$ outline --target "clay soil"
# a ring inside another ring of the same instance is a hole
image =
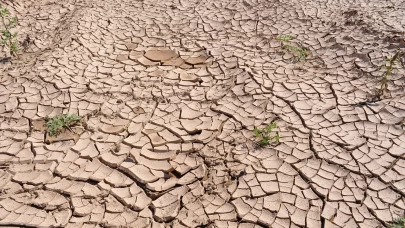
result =
[[[57,227],[172,227],[251,228],[274,227],[358,227],[371,228],[388,226],[405,212],[405,70],[398,62],[388,78],[388,88],[379,99],[375,98],[384,70],[385,59],[405,50],[405,2],[401,0],[345,0],[341,1],[299,0],[185,0],[174,1],[140,0],[0,0],[1,4],[18,17],[19,56],[8,58],[5,49],[1,51],[0,74],[0,226]],[[83,123],[76,135],[66,135],[62,140],[50,139],[43,127],[43,119],[66,113],[82,116]],[[279,141],[263,147],[258,146],[253,133],[254,127],[264,127],[276,121]],[[310,50],[304,60],[284,45]],[[295,38],[288,42],[276,38],[281,35],[290,35]]]

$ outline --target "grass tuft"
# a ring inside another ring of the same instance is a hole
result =
[[[293,35],[280,35],[276,37],[276,39],[281,41],[288,42],[296,37],[292,36]]]
[[[17,26],[17,17],[13,17],[11,16],[9,11],[0,4],[0,15],[2,26],[2,27],[0,31],[0,45],[4,47],[5,46],[9,47],[9,52],[12,56],[17,54],[18,50],[17,32],[12,33],[11,30]]]
[[[405,228],[405,217],[400,217],[402,218],[398,218],[394,219],[393,224],[389,227],[392,228]]]

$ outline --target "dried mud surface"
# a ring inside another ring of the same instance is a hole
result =
[[[0,1],[19,18],[19,37],[23,50],[19,58],[0,62],[0,226],[63,227],[224,227],[383,227],[404,214],[405,206],[405,76],[405,69],[397,69],[390,77],[388,91],[382,101],[370,102],[383,72],[379,67],[385,59],[404,47],[405,2],[378,0],[306,1],[288,0],[188,1],[124,0],[27,0],[23,1]],[[64,113],[76,113],[85,119],[78,138],[67,136],[65,140],[46,142],[45,133],[37,123],[47,117]],[[265,126],[273,121],[278,123],[279,143],[260,149],[253,141],[253,126]],[[306,61],[299,61],[275,38],[281,34],[289,34],[297,37],[292,42],[298,46],[307,48],[311,51]]]

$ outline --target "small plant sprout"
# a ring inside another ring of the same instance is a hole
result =
[[[404,228],[405,226],[405,217],[399,217],[401,218],[397,218],[393,220],[393,224],[389,227],[394,228]]]
[[[17,17],[11,17],[10,12],[5,7],[4,9],[2,5],[0,5],[0,15],[1,19],[2,27],[0,31],[0,43],[3,47],[8,46],[10,55],[16,55],[18,51],[18,47],[17,34],[16,32],[12,33],[11,30],[16,27],[17,23]]]
[[[273,130],[277,127],[277,123],[276,122],[272,122],[272,123],[264,128],[260,129],[256,127],[254,127],[254,133],[256,140],[259,145],[263,147],[268,145],[274,142],[278,142],[280,138],[279,134],[278,133],[274,133]]]
[[[281,41],[288,42],[296,37],[292,36],[293,35],[280,35],[276,37],[276,39]]]
[[[293,53],[293,54],[297,56],[300,61],[305,61],[307,57],[309,54],[309,50],[307,49],[294,46],[290,45],[284,45],[284,48],[289,51]]]
[[[308,49],[295,46],[292,45],[290,41],[294,39],[295,37],[291,35],[280,35],[275,38],[285,43],[283,46],[283,48],[294,54],[296,56],[297,56],[299,61],[305,61],[308,56],[310,52]]]
[[[71,127],[77,124],[81,119],[81,117],[74,114],[64,114],[60,116],[55,116],[51,118],[47,119],[46,123],[48,130],[49,136],[56,136],[61,133],[62,130],[66,128],[72,131]]]
[[[384,92],[388,90],[388,79],[397,64],[404,65],[401,60],[401,51],[398,50],[395,55],[391,58],[387,58],[385,64],[378,68],[380,69],[385,68],[380,81],[380,87],[376,92],[376,98],[379,100],[381,100],[384,94]]]

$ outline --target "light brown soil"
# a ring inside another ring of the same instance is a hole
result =
[[[42,0],[8,1],[0,0],[19,20],[20,57],[0,62],[0,226],[63,227],[239,227],[387,227],[395,218],[405,215],[405,69],[398,64],[389,78],[388,88],[381,100],[374,100],[375,89],[379,88],[385,59],[404,49],[405,2],[401,0],[312,1],[284,0],[203,1],[109,0]],[[63,113],[79,114],[85,121],[80,138],[46,143],[45,132],[36,121]],[[280,141],[260,149],[254,141],[253,128],[266,126],[275,120]],[[303,62],[282,47],[287,43],[275,39],[282,34],[295,36],[290,45],[310,49],[310,55]],[[4,49],[0,57],[7,57]]]

